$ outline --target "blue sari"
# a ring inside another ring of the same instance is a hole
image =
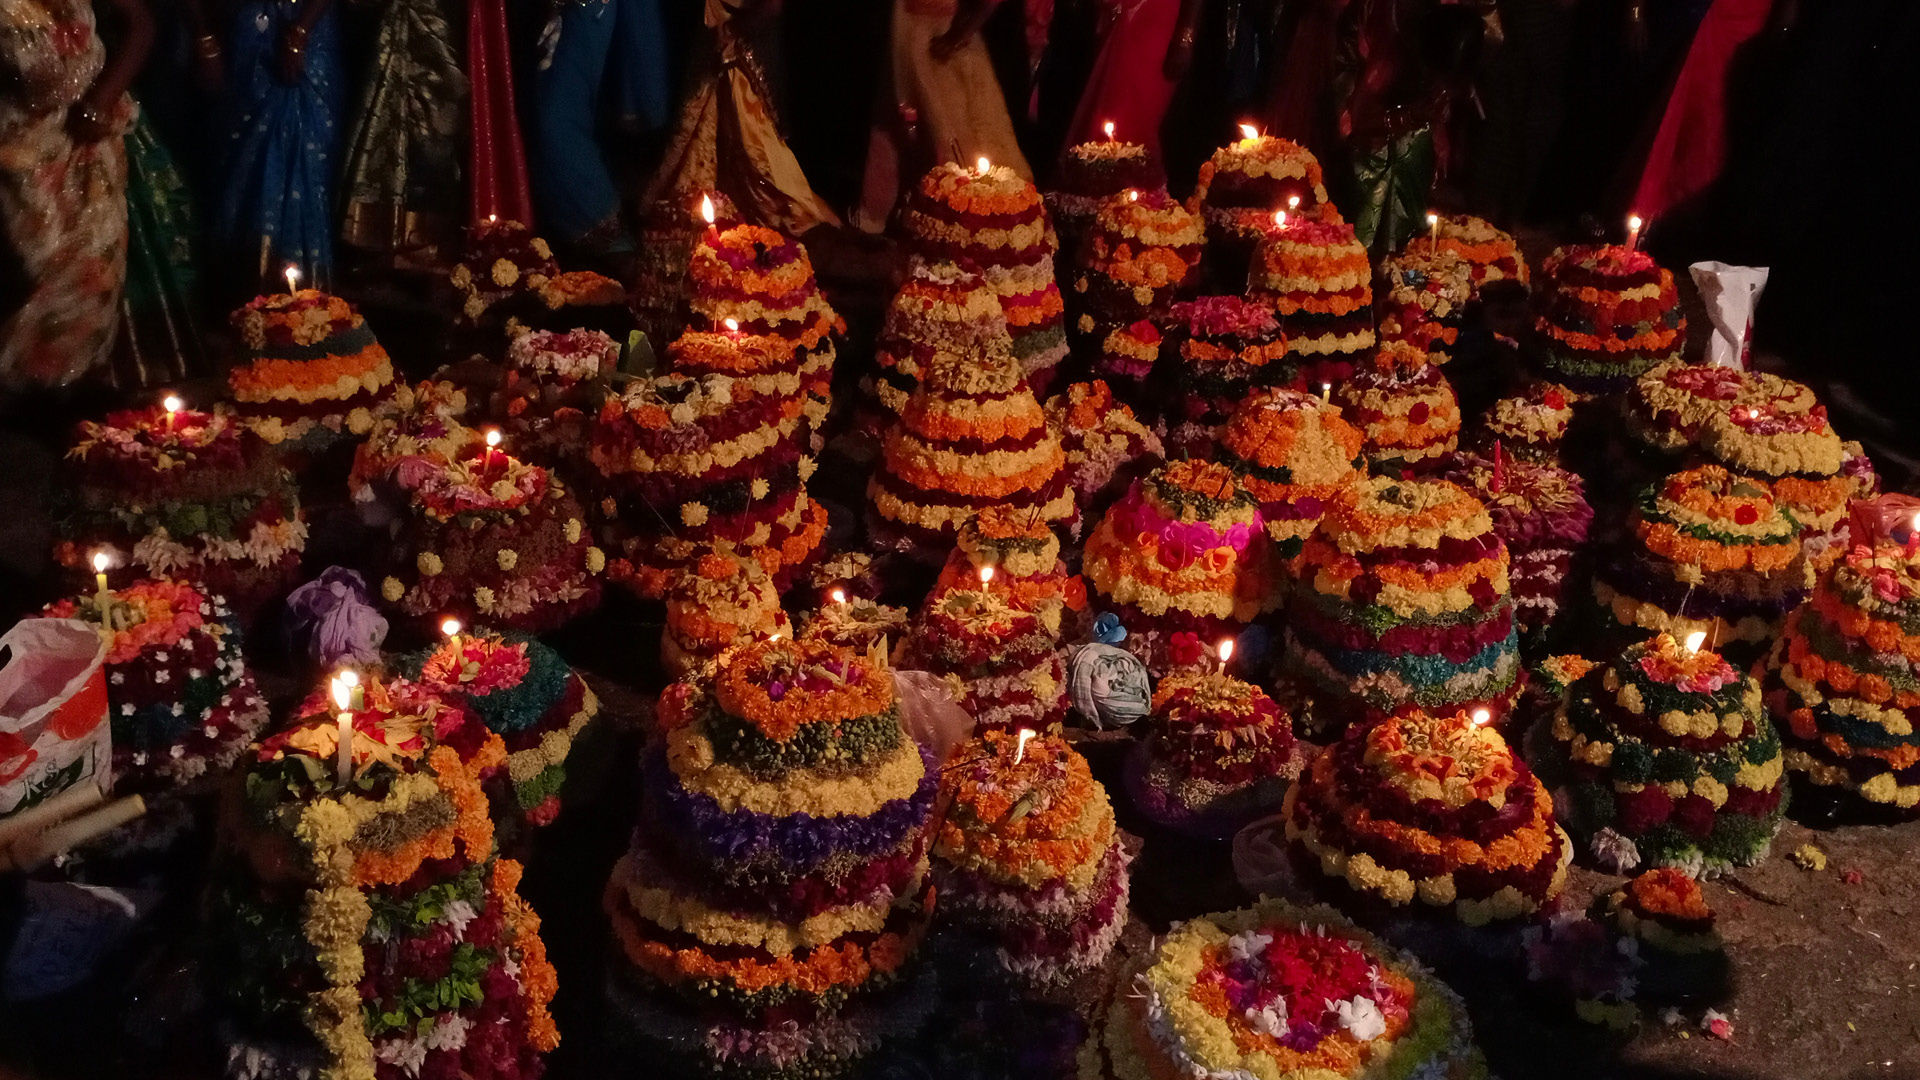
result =
[[[285,28],[296,20],[297,6],[292,0],[245,0],[237,11],[230,43],[223,169],[224,187],[215,222],[215,235],[221,251],[241,267],[259,266],[262,282],[272,284],[289,263],[300,268],[305,285],[324,286],[330,281],[334,179],[341,136],[338,120],[343,102],[341,43],[337,7],[331,5],[309,30],[304,77],[295,85],[284,85],[276,75],[276,60]]]

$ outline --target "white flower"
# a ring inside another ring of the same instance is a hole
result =
[[[457,938],[463,936],[466,926],[478,915],[471,903],[465,900],[455,900],[448,903],[443,910],[443,919],[452,929]]]
[[[1375,1002],[1371,999],[1359,995],[1351,999],[1334,1003],[1334,1008],[1340,1023],[1355,1039],[1364,1043],[1380,1037],[1386,1030],[1385,1019]]]
[[[1258,931],[1251,931],[1231,937],[1227,943],[1229,955],[1236,960],[1243,960],[1259,956],[1272,942],[1272,936]]]
[[[1249,1026],[1255,1030],[1275,1038],[1279,1038],[1285,1035],[1289,1026],[1287,1005],[1284,997],[1277,997],[1262,1009],[1249,1009],[1244,1013]]]
[[[426,1037],[425,1043],[429,1049],[436,1050],[454,1051],[464,1047],[472,1022],[458,1013],[443,1015],[433,1029]]]
[[[390,1040],[379,1044],[375,1049],[376,1057],[382,1062],[397,1066],[410,1076],[417,1076],[427,1053],[427,1045],[423,1040],[416,1038]]]
[[[154,673],[154,681],[159,684],[163,684],[169,682],[169,673],[164,670],[159,670]]]

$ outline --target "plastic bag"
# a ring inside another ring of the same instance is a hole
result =
[[[893,674],[901,717],[906,730],[918,742],[933,752],[936,761],[944,762],[955,747],[970,737],[974,724],[973,717],[955,701],[942,678],[927,672],[896,669]]]
[[[103,793],[111,788],[111,751],[106,684],[103,669],[106,647],[96,629],[79,619],[35,619],[21,620],[0,639],[0,649],[11,650],[4,667],[0,667],[0,818],[21,811],[86,782],[96,784]]]
[[[1745,370],[1751,369],[1751,334],[1754,312],[1769,275],[1769,268],[1736,266],[1713,261],[1691,264],[1689,271],[1701,295],[1712,330],[1707,357],[1710,364]]]

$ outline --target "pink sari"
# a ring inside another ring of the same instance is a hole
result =
[[[1178,24],[1182,0],[1108,0],[1100,50],[1070,127],[1067,146],[1102,139],[1104,122],[1113,121],[1117,139],[1144,144],[1157,159],[1161,152],[1160,127],[1177,85],[1163,76],[1165,57]]]

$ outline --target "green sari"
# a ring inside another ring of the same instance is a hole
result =
[[[192,198],[174,160],[143,114],[125,137],[127,161],[128,249],[126,284],[122,299],[126,346],[115,355],[115,383],[126,388],[147,387],[207,374],[208,368],[197,319],[199,284],[196,255],[198,232]]]
[[[448,0],[388,0],[376,33],[372,64],[357,107],[342,180],[345,203],[342,239],[351,246],[374,251],[397,251],[453,240],[455,226],[465,219],[465,154],[469,82],[458,54]]]

